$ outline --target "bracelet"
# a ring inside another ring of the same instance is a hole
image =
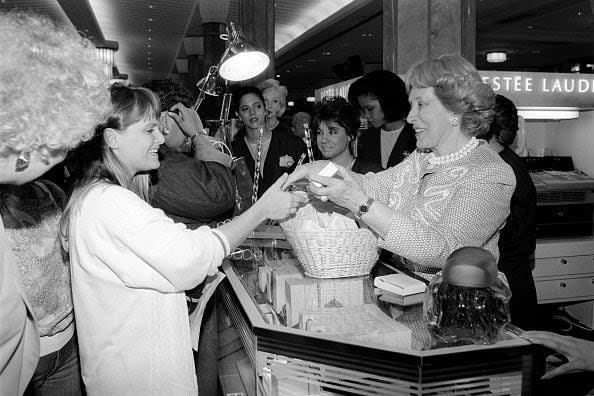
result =
[[[190,135],[190,140],[192,140],[197,136],[203,133],[199,132],[195,132],[191,137]]]
[[[228,257],[231,253],[231,249],[230,244],[226,236],[219,230],[215,228],[216,229],[211,229],[211,230],[213,234],[219,241],[222,247],[224,253],[224,257]]]

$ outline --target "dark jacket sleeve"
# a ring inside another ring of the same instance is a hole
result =
[[[222,220],[229,216],[234,207],[236,186],[235,179],[231,169],[218,163],[200,161],[181,153],[169,153],[174,158],[169,158],[163,161],[158,171],[157,183],[153,186],[152,205],[162,209],[175,221],[181,222],[192,228]]]

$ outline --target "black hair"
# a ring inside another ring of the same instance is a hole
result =
[[[369,73],[357,80],[350,86],[348,94],[348,99],[357,109],[361,110],[358,101],[358,96],[370,96],[374,97],[378,100],[387,122],[392,122],[406,118],[410,109],[406,87],[402,79],[392,72],[384,70],[377,70]]]
[[[518,118],[517,109],[513,102],[504,96],[500,95],[496,95],[496,102],[494,108],[494,117],[489,130],[485,135],[480,137],[489,141],[494,136],[497,142],[506,147],[512,144],[516,137],[518,129]]]
[[[177,103],[181,103],[187,107],[191,107],[194,101],[192,93],[181,85],[173,81],[166,79],[162,80],[152,80],[142,86],[151,90],[157,95],[161,103],[162,111],[167,111],[174,105]]]
[[[312,131],[316,133],[320,123],[330,121],[335,122],[345,129],[346,133],[353,138],[355,137],[360,126],[360,119],[358,110],[344,98],[336,96],[337,97],[324,98],[321,102],[316,104],[313,111],[312,122]]]
[[[242,97],[248,94],[253,94],[257,96],[261,100],[263,104],[265,103],[263,95],[261,91],[257,87],[253,86],[242,86],[237,88],[233,92],[232,103],[235,111],[238,111],[240,101]]]

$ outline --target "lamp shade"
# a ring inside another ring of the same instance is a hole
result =
[[[219,74],[225,79],[231,81],[243,81],[254,77],[261,73],[268,67],[270,60],[267,54],[257,49],[243,38],[241,32],[236,29],[234,24],[230,21],[228,31],[228,41],[226,49],[221,59],[219,69]]]

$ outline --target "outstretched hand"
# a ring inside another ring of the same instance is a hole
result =
[[[284,191],[284,187],[287,183],[288,175],[285,173],[273,184],[266,191],[254,205],[263,211],[265,218],[273,220],[280,220],[296,212],[298,207],[307,200],[306,194]]]
[[[567,358],[568,362],[546,373],[541,379],[549,379],[564,374],[579,371],[594,371],[594,342],[567,336],[563,336],[555,333],[544,331],[527,331],[519,335],[533,343],[542,345],[552,349],[562,354]]]
[[[329,161],[325,160],[321,160],[297,166],[294,171],[290,174],[284,183],[282,187],[285,190],[289,188],[293,184],[298,181],[302,179],[306,179],[311,180],[311,177],[318,174],[328,163]]]
[[[312,193],[319,197],[325,197],[336,204],[352,211],[356,212],[360,204],[366,201],[368,196],[354,179],[348,170],[342,166],[335,164],[338,169],[338,176],[341,178],[331,177],[324,177],[316,174],[310,177],[310,180],[320,183],[323,187],[317,187],[311,183],[309,188]]]

